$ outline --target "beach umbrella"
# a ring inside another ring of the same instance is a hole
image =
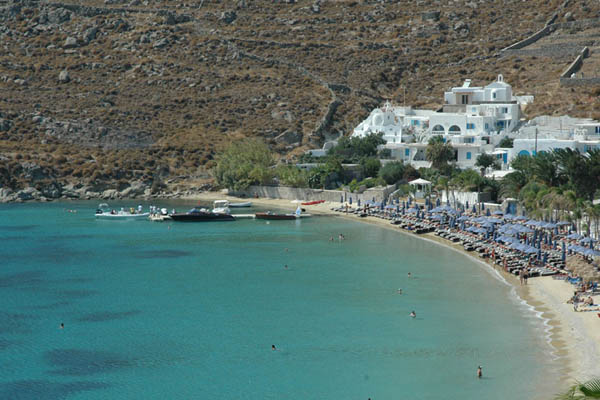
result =
[[[495,215],[503,215],[503,212],[499,210],[494,211],[492,214]]]
[[[592,242],[592,239],[589,237],[587,237],[583,239],[579,242],[582,244],[587,244]]]
[[[505,219],[510,220],[514,219],[514,215],[510,213],[507,212],[504,216]]]
[[[566,221],[561,221],[556,224],[558,226],[564,226],[571,225],[571,223]]]
[[[565,237],[568,239],[577,240],[577,239],[581,239],[582,237],[582,236],[576,233],[572,233]]]

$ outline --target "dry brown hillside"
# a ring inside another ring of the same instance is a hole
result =
[[[535,93],[534,113],[566,113],[587,116],[594,108],[599,110],[598,93],[593,88],[563,89],[558,86],[558,75],[572,61],[571,57],[545,59],[518,55],[499,57],[499,50],[537,31],[557,10],[559,20],[569,13],[571,19],[600,18],[600,2],[589,0],[567,2],[555,0],[404,1],[206,0],[174,1],[146,0],[94,0],[51,2],[0,0],[0,185],[19,186],[33,179],[27,169],[40,167],[43,180],[98,182],[138,179],[150,183],[154,177],[201,176],[217,150],[233,140],[245,137],[262,137],[283,156],[289,157],[321,144],[324,139],[347,133],[377,105],[385,99],[421,106],[438,107],[444,90],[468,77],[483,85],[501,72],[518,93]]]

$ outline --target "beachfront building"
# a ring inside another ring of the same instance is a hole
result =
[[[472,86],[470,79],[465,80],[462,86],[453,88],[444,93],[444,105],[437,110],[414,109],[409,106],[394,106],[388,101],[381,107],[375,109],[353,131],[352,136],[363,137],[373,133],[382,133],[386,143],[382,147],[390,150],[392,157],[418,168],[431,166],[426,157],[426,150],[429,140],[434,136],[441,136],[444,141],[451,144],[455,151],[454,162],[461,168],[474,168],[479,155],[485,153],[493,155],[504,172],[510,170],[510,162],[518,155],[533,155],[538,152],[566,148],[586,152],[592,149],[600,149],[600,122],[590,119],[581,118],[540,116],[528,121],[523,118],[522,108],[533,101],[533,96],[515,96],[510,85],[505,82],[502,75],[498,75],[496,80],[484,87]],[[513,148],[499,148],[499,142],[506,137],[514,139]],[[336,142],[327,142],[322,150],[310,150],[313,155],[318,156],[326,154],[326,146],[333,146]]]
[[[564,149],[568,148],[574,150],[584,153],[594,149],[600,149],[600,122],[590,119],[572,118],[568,116],[554,117],[546,116],[542,116],[533,119],[523,126],[519,131],[514,141],[513,148],[509,149],[509,160],[519,155],[534,155],[539,152],[549,152],[558,149]]]
[[[395,107],[388,102],[381,108],[377,108],[354,129],[353,135],[364,136],[373,133],[383,133],[386,141],[384,147],[390,149],[393,157],[418,167],[430,166],[425,157],[425,150],[430,137],[437,135],[443,136],[445,141],[451,143],[455,150],[455,161],[459,167],[474,167],[478,155],[484,152],[493,152],[501,139],[514,133],[522,123],[522,113],[521,106],[532,101],[532,96],[513,97],[511,86],[505,82],[502,75],[498,75],[497,80],[484,87],[471,86],[471,79],[466,79],[462,86],[453,88],[444,94],[444,104],[439,111],[414,109],[410,107]],[[508,153],[498,158],[504,166],[508,167]]]

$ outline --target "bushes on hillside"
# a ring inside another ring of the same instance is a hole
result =
[[[213,170],[214,175],[218,184],[224,187],[236,190],[242,190],[253,184],[262,184],[271,183],[274,175],[271,167],[274,165],[272,153],[266,144],[256,139],[248,139],[241,141],[232,143],[224,152],[217,156],[216,161],[216,166]]]

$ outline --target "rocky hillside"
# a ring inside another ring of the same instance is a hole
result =
[[[422,106],[438,107],[444,90],[469,77],[483,85],[502,72],[518,93],[534,93],[540,105],[552,104],[554,113],[586,114],[600,104],[593,88],[560,89],[557,77],[571,59],[555,60],[551,67],[534,57],[502,56],[500,50],[540,29],[552,15],[573,20],[600,17],[599,1],[517,0],[418,1],[347,0],[189,0],[85,0],[65,2],[0,0],[0,183],[5,192],[34,186],[33,196],[95,196],[107,190],[129,190],[131,195],[160,191],[164,184],[202,183],[208,179],[207,169],[216,151],[228,143],[244,137],[262,137],[283,157],[292,157],[321,144],[325,139],[348,133],[374,107],[386,99]]]

